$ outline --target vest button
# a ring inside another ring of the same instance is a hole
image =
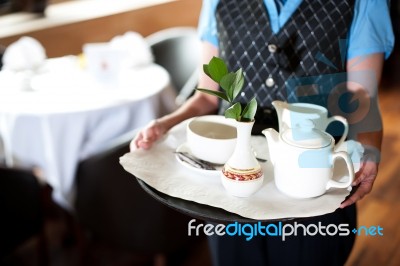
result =
[[[272,77],[268,77],[266,80],[265,84],[269,87],[271,87],[275,85],[275,82],[273,78]]]
[[[275,53],[277,51],[278,47],[274,44],[269,44],[268,47],[268,51],[272,53]]]

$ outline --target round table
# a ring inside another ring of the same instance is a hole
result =
[[[169,76],[166,70],[160,66],[155,64],[144,66],[140,68],[122,69],[118,83],[101,83],[78,65],[76,57],[65,57],[49,60],[40,72],[33,75],[27,72],[17,73],[0,71],[0,139],[3,143],[7,166],[39,167],[43,172],[47,182],[52,186],[54,200],[66,209],[71,209],[75,194],[74,187],[74,180],[76,168],[80,161],[99,151],[115,138],[143,126],[153,119],[170,112],[174,109],[175,93],[169,85]]]

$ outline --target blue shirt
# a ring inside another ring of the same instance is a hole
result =
[[[389,56],[393,49],[394,45],[394,36],[390,17],[388,0],[355,0],[354,15],[349,34],[349,44],[346,58],[350,59],[359,56],[363,56],[375,53],[385,53],[385,59]],[[203,5],[200,17],[199,26],[199,32],[201,40],[209,42],[218,47],[218,41],[215,12],[219,0],[203,0]],[[264,0],[270,20],[273,33],[277,33],[288,20],[303,0],[290,0],[280,1],[284,3],[278,10],[275,0]]]

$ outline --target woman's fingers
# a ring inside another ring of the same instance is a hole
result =
[[[146,149],[150,149],[155,141],[157,141],[164,133],[164,131],[160,123],[156,120],[155,120],[151,122],[137,134],[130,144],[130,149],[133,150],[139,148]]]
[[[373,185],[377,175],[378,169],[378,164],[374,162],[368,161],[363,164],[363,165],[361,169],[357,174],[357,176],[354,182],[353,181],[353,186],[358,186],[353,194],[341,204],[340,208],[343,208],[355,203],[356,202],[361,199],[366,195],[371,192]]]

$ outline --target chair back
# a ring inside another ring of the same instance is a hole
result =
[[[189,27],[176,27],[162,30],[145,37],[151,49],[156,63],[164,67],[169,73],[171,78],[171,82],[178,94],[177,100],[179,105],[192,94],[198,82],[198,69],[200,65],[200,41],[196,29]]]
[[[5,52],[6,47],[0,44],[0,72],[3,66],[3,62],[2,59]]]

